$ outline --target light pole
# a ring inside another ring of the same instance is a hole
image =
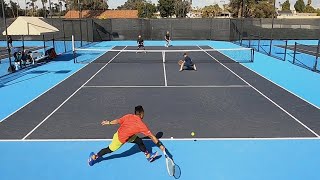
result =
[[[273,40],[273,35],[274,23],[274,19],[276,10],[275,6],[276,2],[276,0],[273,0],[273,6],[272,21],[271,33],[270,38],[270,46],[269,55],[273,54],[272,53],[272,40],[273,42],[272,38]]]
[[[2,12],[4,24],[5,29],[5,33],[7,44],[7,48],[9,56],[9,70],[13,71],[12,70],[12,66],[11,57],[11,52],[8,41],[8,35],[7,28],[6,19],[5,15],[4,0],[1,1],[2,7]]]

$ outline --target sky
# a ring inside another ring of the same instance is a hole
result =
[[[207,5],[218,4],[220,5],[229,3],[229,0],[193,0],[193,7],[203,7]],[[128,0],[108,0],[109,7],[110,9],[114,9],[123,4]],[[25,1],[28,2],[31,0],[11,0],[19,3],[20,7],[25,8]],[[320,0],[312,0],[312,6],[316,8],[320,8]],[[297,0],[289,0],[291,4],[291,9],[294,10],[294,7],[293,7],[296,1]],[[283,3],[286,0],[276,0],[277,3],[276,4],[277,8],[279,6],[279,2]],[[37,2],[37,4],[40,8],[41,6],[41,1],[39,0]],[[156,4],[158,3],[158,0],[149,0],[152,2]],[[57,0],[50,0],[54,3],[56,3],[59,1]],[[9,0],[4,0],[7,2],[9,2]],[[306,4],[307,2],[307,0],[303,0],[305,1]]]

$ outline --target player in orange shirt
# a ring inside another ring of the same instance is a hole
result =
[[[165,147],[151,132],[142,120],[144,116],[144,110],[142,106],[136,106],[135,109],[135,114],[128,114],[118,119],[110,121],[106,120],[101,123],[103,125],[109,125],[120,124],[118,131],[114,135],[111,144],[106,148],[102,149],[96,154],[92,152],[89,157],[88,163],[91,167],[96,161],[96,160],[106,154],[111,153],[117,150],[124,144],[127,142],[134,143],[138,145],[140,150],[144,153],[148,161],[152,162],[157,155],[157,152],[153,153],[149,153],[146,148],[141,138],[135,135],[141,133],[148,137],[163,151],[165,151]]]

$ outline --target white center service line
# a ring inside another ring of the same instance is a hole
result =
[[[41,122],[33,129],[26,135],[21,139],[24,140],[30,135],[40,126],[48,119],[58,110],[71,98],[83,87],[91,80],[100,72],[116,58],[121,52],[121,51],[115,55],[111,60],[102,67],[93,75],[81,86],[72,94],[63,102],[53,111]],[[122,49],[123,51],[127,46]]]
[[[207,54],[214,60],[228,70],[240,79],[247,84],[261,95],[264,97],[280,109],[296,121],[300,124],[307,129],[317,137],[320,138],[320,136],[310,128],[299,120],[299,119],[294,116],[279,105],[271,99],[256,88],[249,83],[236,73],[222,63],[207,52],[206,51],[202,51],[205,52]],[[202,50],[203,50],[199,45],[198,47]]]
[[[165,86],[168,86],[167,79],[166,71],[165,58],[165,52],[162,52],[163,67],[164,72],[164,76]]]

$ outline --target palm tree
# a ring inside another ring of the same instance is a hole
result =
[[[49,1],[45,0],[41,0],[43,12],[43,16],[46,17],[47,16],[45,4]]]
[[[32,6],[32,11],[31,15],[34,16],[35,8],[35,2],[38,0],[31,0],[31,2],[27,2],[27,6],[28,4],[31,8]]]

